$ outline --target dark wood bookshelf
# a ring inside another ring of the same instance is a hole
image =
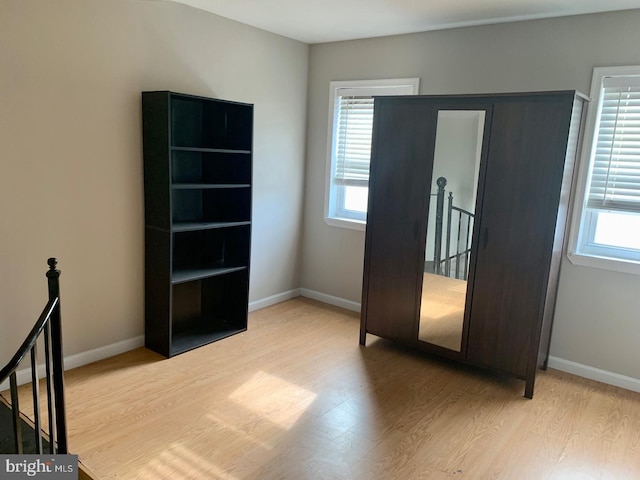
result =
[[[173,224],[173,232],[181,232],[212,229],[227,228],[237,226],[251,225],[251,222],[245,221],[240,222],[179,222]]]
[[[219,331],[214,331],[201,328],[176,333],[173,338],[172,349],[172,355],[176,355],[225,338],[246,331],[246,328],[238,329],[227,329]]]
[[[178,189],[209,189],[242,188],[249,188],[252,186],[249,184],[197,184],[182,183],[178,184],[173,184],[171,188]]]
[[[174,270],[172,277],[172,283],[176,284],[184,282],[202,279],[219,275],[224,275],[233,272],[244,270],[248,267],[244,266],[239,266],[237,267],[228,267],[206,268],[196,268],[184,270]]]
[[[246,330],[247,322],[251,227],[253,106],[249,104],[163,91],[142,92],[145,202],[145,346],[168,357]]]
[[[210,153],[233,153],[250,155],[252,152],[249,150],[242,150],[224,149],[208,148],[186,147],[172,146],[170,150],[177,151],[197,152]]]

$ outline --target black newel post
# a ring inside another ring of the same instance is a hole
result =
[[[59,301],[51,316],[52,353],[55,405],[56,424],[58,447],[58,453],[63,454],[68,454],[66,416],[64,392],[64,366],[62,342],[62,332],[60,306],[60,287],[59,283],[60,271],[56,268],[57,264],[57,258],[48,258],[49,269],[46,274],[48,280],[49,300],[53,299],[57,297]]]
[[[434,246],[434,268],[433,272],[436,274],[442,274],[442,250],[443,214],[444,204],[445,188],[447,184],[447,181],[445,177],[439,177],[436,182],[438,188],[436,200],[436,220]]]

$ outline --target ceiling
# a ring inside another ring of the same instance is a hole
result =
[[[589,13],[640,8],[640,0],[169,0],[195,7],[246,24],[310,44],[408,33],[465,26],[488,24]]]

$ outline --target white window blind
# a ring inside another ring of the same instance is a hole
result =
[[[587,207],[595,209],[631,212],[640,212],[640,76],[618,76],[603,78],[602,103],[594,146],[595,151],[590,179]]]
[[[370,96],[339,96],[336,131],[336,168],[334,182],[339,185],[368,187],[370,157],[371,149],[374,99]]]
[[[333,226],[363,230],[366,219],[374,108],[374,97],[378,96],[418,94],[419,78],[404,78],[402,79],[388,79],[332,81],[330,85],[329,126],[325,191],[325,221]]]

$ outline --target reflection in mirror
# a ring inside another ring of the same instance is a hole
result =
[[[427,239],[420,316],[419,339],[455,351],[461,351],[462,335],[474,216],[485,116],[485,111],[465,111],[442,110],[438,113],[430,205],[427,227]]]

